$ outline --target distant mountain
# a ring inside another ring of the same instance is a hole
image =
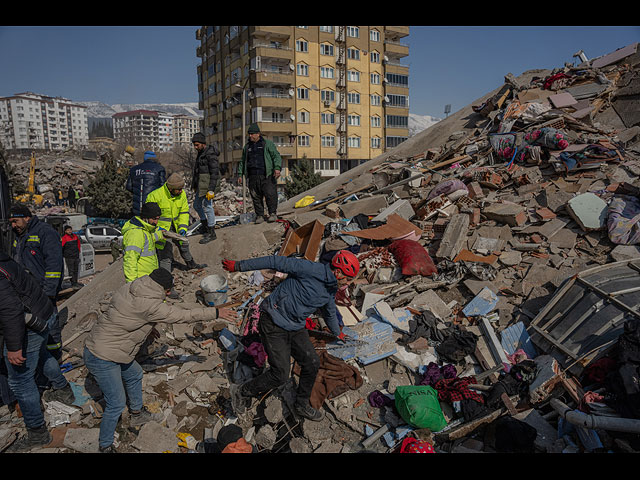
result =
[[[430,127],[442,119],[426,115],[410,114],[408,122],[409,134],[409,138],[424,130]]]
[[[165,112],[176,115],[181,114],[201,117],[204,113],[198,107],[198,103],[196,102],[173,104],[118,104],[110,105],[97,101],[87,101],[83,102],[76,102],[87,107],[87,116],[91,119],[103,119],[110,118],[117,113],[136,110],[149,110]]]

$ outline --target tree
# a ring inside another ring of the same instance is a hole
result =
[[[314,172],[312,163],[305,156],[295,164],[292,170],[290,178],[286,179],[284,190],[285,196],[289,199],[318,185],[324,181],[319,173]]]
[[[102,166],[87,189],[87,195],[91,200],[91,204],[99,215],[112,218],[122,218],[131,214],[132,203],[132,194],[126,188],[126,183],[129,171],[126,167],[118,165],[112,154],[108,152],[102,155],[103,162]]]

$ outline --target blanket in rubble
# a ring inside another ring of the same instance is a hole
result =
[[[625,195],[620,195],[613,198],[609,204],[607,216],[607,227],[610,240],[615,244],[631,245],[640,243],[640,201],[637,197]]]
[[[355,390],[361,387],[363,383],[362,376],[358,370],[341,359],[333,356],[326,351],[322,350],[315,350],[320,360],[320,367],[312,391],[310,399],[310,403],[312,407],[317,409],[321,407],[325,400],[333,398],[349,390]],[[300,366],[296,363],[293,370],[295,374],[300,374]],[[312,343],[317,342],[313,338]],[[318,341],[319,344],[324,342]]]

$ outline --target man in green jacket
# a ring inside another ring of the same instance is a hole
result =
[[[263,137],[257,124],[253,123],[248,129],[249,139],[244,147],[239,167],[240,177],[238,182],[242,183],[243,177],[247,176],[248,186],[256,215],[256,223],[262,223],[264,219],[264,205],[262,201],[266,200],[269,215],[268,222],[275,222],[277,218],[277,206],[278,202],[276,182],[280,175],[282,159],[273,142]]]
[[[157,229],[158,222],[161,214],[161,210],[157,203],[150,202],[144,204],[141,210],[140,216],[135,216],[124,224],[122,231],[124,252],[123,265],[125,278],[127,282],[131,282],[142,276],[147,275],[159,267],[159,265],[156,253],[156,243],[163,238],[161,233]]]

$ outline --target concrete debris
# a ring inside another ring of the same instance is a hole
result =
[[[213,452],[221,429],[235,424],[258,453],[404,452],[420,446],[438,452],[489,452],[638,451],[639,435],[621,437],[613,430],[588,430],[589,438],[598,437],[598,449],[576,428],[570,429],[549,404],[549,398],[561,396],[576,409],[593,413],[606,404],[620,416],[638,418],[638,407],[625,402],[624,389],[613,392],[602,371],[617,371],[615,356],[605,349],[589,353],[588,338],[606,335],[612,349],[623,330],[628,334],[637,331],[637,305],[629,306],[626,314],[594,326],[590,334],[573,337],[570,324],[552,339],[534,321],[548,310],[552,297],[567,293],[566,282],[582,271],[640,257],[640,242],[616,243],[638,225],[640,214],[629,200],[627,209],[612,211],[612,201],[640,193],[640,131],[627,107],[640,59],[636,44],[617,54],[576,67],[529,71],[517,78],[508,73],[503,86],[388,152],[279,204],[279,223],[251,224],[243,214],[241,190],[225,179],[215,200],[217,213],[235,218],[216,230],[218,239],[204,246],[192,241],[194,259],[204,258],[210,266],[199,272],[175,270],[176,288],[183,300],[166,300],[176,304],[203,303],[200,282],[205,276],[222,273],[219,258],[241,259],[269,255],[294,255],[327,264],[337,250],[349,249],[360,259],[360,273],[338,302],[348,340],[343,343],[310,334],[319,356],[341,365],[361,381],[345,379],[323,384],[322,421],[303,420],[294,410],[296,377],[253,403],[244,415],[233,411],[229,385],[255,376],[266,364],[252,320],[259,305],[285,276],[274,271],[246,272],[228,275],[227,306],[241,313],[237,326],[224,323],[160,326],[137,358],[144,370],[144,404],[158,419],[138,428],[118,428],[118,452]],[[48,450],[86,451],[94,447],[100,422],[100,393],[81,362],[81,341],[66,346],[71,369],[64,376],[87,389],[81,405],[53,430],[66,431],[65,442]],[[68,319],[62,338],[71,336],[86,311],[106,307],[111,293],[123,282],[118,261],[96,275],[94,280],[59,306]],[[423,415],[438,415],[448,426],[433,433],[396,409],[404,385],[418,388],[414,408]],[[606,298],[577,312],[581,320],[621,302],[614,296],[628,287],[607,293],[605,272],[593,290]],[[67,175],[67,160],[60,160],[40,183],[59,189],[60,182],[83,183],[83,174]],[[15,414],[5,406],[0,409],[0,445],[13,443]],[[549,343],[583,368],[580,378],[548,352]],[[550,325],[563,320],[563,309],[581,302],[554,301]],[[325,324],[320,311],[307,320],[320,332]],[[295,202],[310,194],[316,201],[307,207],[294,208]],[[197,442],[178,447],[178,434],[190,434]],[[583,346],[580,355],[567,352],[567,340]]]

